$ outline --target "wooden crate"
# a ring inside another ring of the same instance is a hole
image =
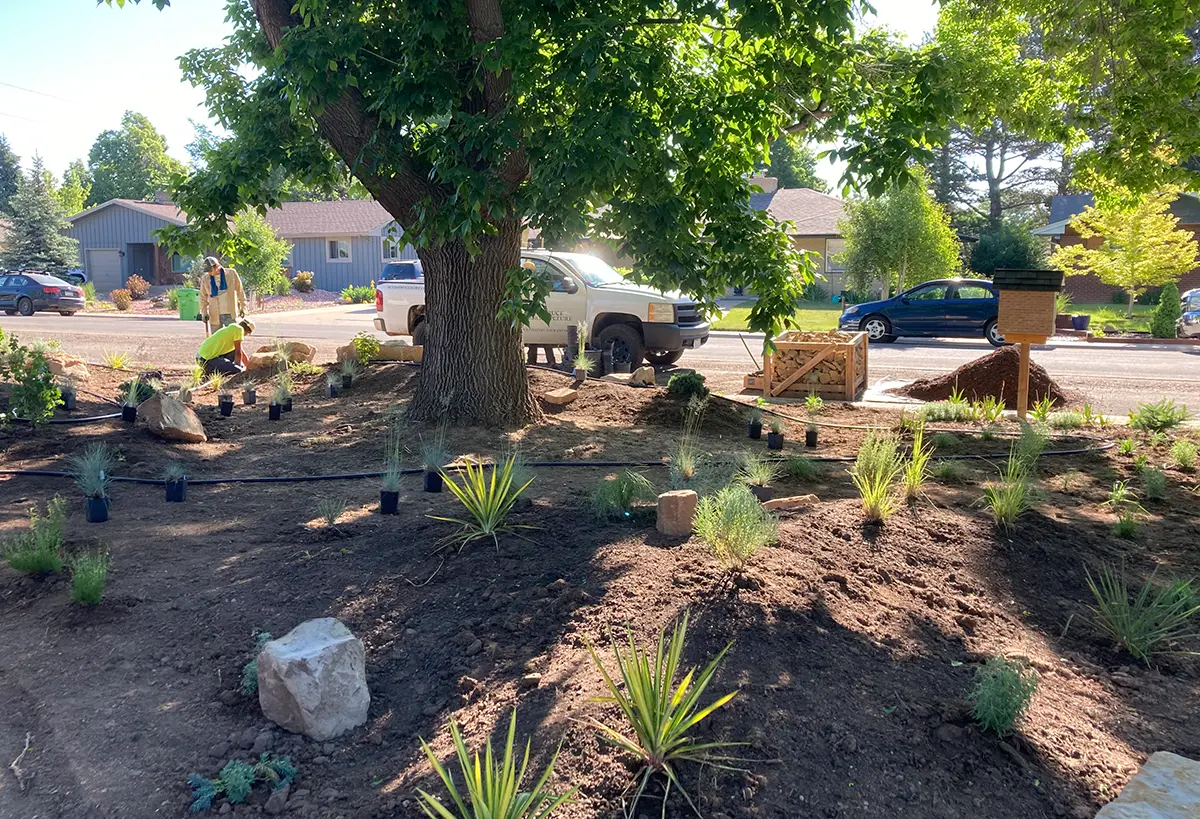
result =
[[[761,390],[765,397],[781,397],[802,398],[814,393],[824,399],[854,401],[866,390],[868,375],[868,341],[865,333],[791,331],[775,339],[776,351],[765,356],[763,372],[749,375],[743,380],[745,388]]]

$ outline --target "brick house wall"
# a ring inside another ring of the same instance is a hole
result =
[[[1065,290],[1074,302],[1083,304],[1096,303],[1106,304],[1112,302],[1113,294],[1119,292],[1120,288],[1106,284],[1093,274],[1066,276],[1064,283]],[[1200,266],[1182,276],[1178,283],[1178,288],[1181,293],[1193,288],[1200,288]],[[1057,244],[1064,246],[1080,244],[1084,240],[1069,227]],[[1183,223],[1180,227],[1191,231],[1200,242],[1200,225]],[[1099,236],[1085,242],[1088,247],[1096,247],[1103,241]]]

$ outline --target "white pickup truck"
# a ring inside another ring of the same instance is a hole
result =
[[[635,368],[644,360],[659,366],[677,362],[685,350],[699,347],[708,341],[709,327],[693,303],[677,293],[665,293],[629,282],[603,260],[584,254],[531,250],[521,252],[522,265],[549,278],[551,289],[545,302],[552,319],[549,324],[535,318],[522,334],[525,345],[566,346],[568,327],[585,321],[590,345],[600,349],[612,348],[614,362],[628,362]],[[412,335],[414,344],[423,345],[425,332],[424,279],[416,267],[412,278],[386,279],[376,282],[376,329],[390,335]]]

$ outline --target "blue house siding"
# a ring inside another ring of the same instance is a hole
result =
[[[118,205],[114,205],[78,220],[67,231],[67,235],[79,241],[80,262],[87,273],[88,249],[105,249],[121,251],[121,277],[123,282],[129,278],[131,255],[127,245],[141,243],[157,243],[152,232],[170,224],[165,220]]]
[[[314,273],[315,288],[336,292],[353,285],[368,285],[379,278],[384,263],[382,257],[382,238],[377,235],[361,235],[349,237],[351,244],[351,260],[347,262],[335,262],[327,260],[327,242],[331,239],[348,237],[295,238],[287,240],[293,243],[290,266],[294,274],[298,271],[310,271]],[[415,250],[409,244],[402,249],[400,259],[417,259]]]

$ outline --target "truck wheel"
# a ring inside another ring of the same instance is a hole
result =
[[[426,320],[421,320],[412,331],[412,342],[414,346],[424,346],[428,331]]]
[[[645,354],[646,361],[653,366],[665,366],[673,364],[680,360],[683,354],[684,350],[664,351],[651,351],[647,350]]]
[[[644,343],[639,330],[632,326],[625,324],[612,324],[602,330],[599,335],[597,340],[601,350],[607,349],[611,346],[613,350],[613,362],[629,362],[631,369],[641,366],[645,352]]]

